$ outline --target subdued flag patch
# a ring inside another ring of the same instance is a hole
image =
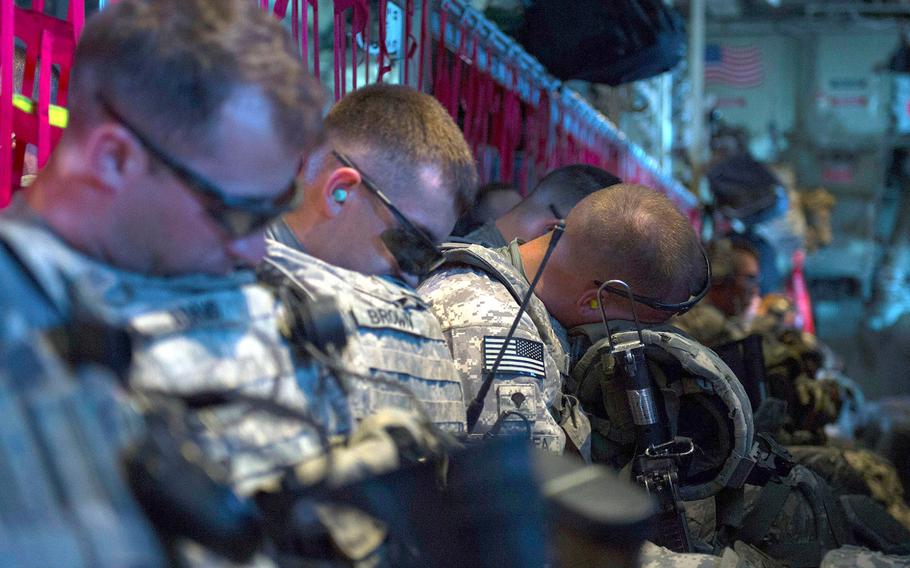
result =
[[[505,348],[501,361],[497,369],[497,373],[512,373],[531,376],[540,380],[545,379],[544,352],[544,347],[541,342],[520,338],[513,337]],[[484,336],[483,341],[484,371],[491,370],[505,342],[506,337]]]

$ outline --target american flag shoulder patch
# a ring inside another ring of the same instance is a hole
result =
[[[540,380],[545,380],[544,347],[542,342],[513,337],[504,349],[505,337],[491,336],[483,336],[483,363],[485,371],[491,370],[501,351],[504,351],[497,372],[532,376]]]

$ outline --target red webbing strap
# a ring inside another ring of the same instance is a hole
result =
[[[31,9],[40,13],[44,13],[44,0],[33,0]]]
[[[480,75],[480,79],[478,103],[478,153],[484,159],[486,159],[487,153],[487,149],[491,139],[491,133],[492,119],[491,115],[494,111],[495,95],[495,90],[496,86],[488,70],[484,70]]]
[[[13,112],[12,97],[13,93],[14,45],[14,34],[13,27],[15,6],[13,0],[0,0],[0,207],[5,207],[10,201],[12,189],[12,159],[11,142],[13,131]]]
[[[425,87],[424,79],[425,61],[426,48],[428,47],[426,43],[428,36],[428,0],[422,0],[421,5],[421,19],[420,28],[418,66],[418,90],[423,91]]]
[[[444,107],[451,112],[449,102],[450,96],[450,91],[449,74],[446,65],[447,53],[445,45],[445,41],[447,24],[447,13],[442,9],[439,14],[440,30],[440,37],[437,44],[436,69],[434,75],[433,95],[437,98]]]
[[[477,39],[475,35],[472,42],[472,60],[473,64],[468,70],[464,99],[465,97],[463,130],[465,138],[475,155],[477,151],[479,126],[478,117],[480,113],[479,100],[480,78],[480,72],[477,65]]]
[[[517,93],[517,72],[511,68],[512,80],[511,88],[503,88],[501,108],[502,118],[502,126],[499,139],[500,167],[500,180],[510,183],[514,180],[514,161],[516,149],[521,130],[520,100]]]
[[[77,41],[84,26],[85,15],[84,0],[69,0],[67,20],[73,25],[73,36],[74,42]],[[58,91],[65,90],[58,83]]]
[[[26,43],[25,63],[24,65],[21,89],[20,93],[32,99],[34,91],[34,80],[36,76],[37,63],[40,50],[40,27],[30,15],[28,9],[19,9],[15,17],[18,24],[17,28],[20,39],[24,39]]]
[[[301,7],[302,12],[301,37],[302,58],[308,69],[309,53],[310,49],[309,44],[310,27],[309,20],[309,12],[307,8],[307,4],[311,5],[313,12],[312,37],[313,65],[313,74],[318,80],[320,77],[320,62],[318,44],[318,0],[307,0]]]
[[[357,88],[356,36],[363,33],[368,24],[369,12],[368,0],[335,0],[334,9],[334,61],[335,83],[335,96],[336,102],[347,93],[347,63],[346,59],[347,45],[346,33],[347,29],[344,13],[350,8],[352,14],[351,21],[352,83],[353,88]]]
[[[535,119],[536,139],[534,150],[535,169],[546,170],[546,165],[548,145],[550,138],[550,127],[551,123],[550,112],[550,102],[549,95],[546,91],[541,90],[538,105],[534,112]]]
[[[527,192],[530,165],[533,161],[531,146],[532,132],[533,127],[531,123],[533,110],[531,105],[522,102],[521,106],[524,119],[524,128],[521,129],[521,142],[520,147],[523,153],[521,165],[519,169],[517,186],[520,194],[524,196]]]
[[[618,149],[615,144],[611,144],[609,148],[607,167],[605,167],[609,172],[614,174],[618,176],[620,173],[620,153]]]
[[[370,81],[370,37],[371,25],[369,25],[369,11],[367,17],[367,24],[363,33],[363,45],[365,46],[364,53],[364,64],[365,68],[364,73],[364,81],[365,85],[368,85]]]
[[[318,39],[319,30],[318,0],[308,0],[313,12],[312,35],[313,67],[313,74],[318,80],[320,77],[319,37]]]
[[[563,164],[564,149],[566,145],[566,134],[563,122],[564,120],[565,111],[561,104],[557,104],[556,122],[554,144],[552,151],[552,158],[548,169],[555,169]]]
[[[351,60],[352,82],[352,90],[356,90],[358,88],[357,67],[357,32],[352,24],[351,37]]]
[[[264,10],[268,10],[268,6],[269,2],[268,0],[260,0],[260,7]]]
[[[284,19],[286,16],[289,0],[275,0],[275,3],[273,7],[273,14],[280,20]],[[294,4],[296,7],[297,1],[295,0]]]
[[[381,83],[385,75],[392,70],[392,66],[387,47],[387,31],[386,27],[387,5],[387,0],[379,0],[379,46],[377,82]]]
[[[50,91],[51,83],[51,67],[53,48],[53,34],[42,30],[40,44],[40,67],[38,91],[38,98],[36,107],[37,117],[37,141],[38,153],[37,157],[39,169],[45,165],[51,153],[51,130],[49,119],[49,108],[51,95]]]
[[[346,93],[345,58],[345,38],[346,26],[342,15],[343,9],[339,9],[339,3],[335,3],[333,30],[334,34],[333,41],[334,85],[334,96],[336,103]]]
[[[461,87],[463,80],[463,61],[465,56],[467,31],[463,25],[460,29],[460,37],[457,52],[455,55],[451,79],[451,88],[449,106],[450,113],[453,119],[457,121],[461,95]]]
[[[410,60],[412,53],[412,23],[414,12],[414,4],[413,0],[405,0],[404,13],[404,39],[402,47],[403,53],[402,63],[404,66],[404,74],[403,79],[405,85],[410,85],[409,81],[410,73]]]
[[[548,122],[547,129],[547,138],[545,148],[545,171],[549,171],[558,167],[558,154],[561,130],[560,122],[562,118],[561,106],[556,102],[551,102],[551,115]]]
[[[792,258],[791,295],[794,299],[795,306],[802,319],[802,331],[814,334],[815,332],[814,320],[812,312],[811,300],[805,278],[804,272],[805,256],[805,252],[801,250],[794,251]]]
[[[295,44],[295,52],[298,57],[301,57],[305,67],[308,71],[308,64],[305,57],[301,56],[301,51],[302,47],[300,28],[299,0],[294,0],[292,5],[291,22],[291,34]]]
[[[505,113],[503,112],[504,104],[504,97],[501,86],[496,84],[495,89],[494,102],[492,106],[492,126],[489,139],[484,140],[495,149],[495,153],[497,160],[497,164],[501,166],[502,158],[502,149]]]
[[[491,126],[490,115],[496,107],[496,84],[491,73],[491,69],[487,69],[482,75],[482,85],[480,101],[480,108],[482,113],[480,125],[480,138],[481,144],[486,145],[491,141]]]

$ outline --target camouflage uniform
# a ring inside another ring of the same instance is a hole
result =
[[[426,303],[411,289],[378,277],[365,275],[329,264],[275,240],[268,239],[268,258],[263,267],[263,272],[278,272],[279,277],[287,279],[291,276],[295,284],[316,297],[329,297],[337,302],[348,332],[348,341],[339,358],[340,365],[353,372],[346,376],[350,410],[355,420],[361,420],[383,408],[414,408],[413,395],[432,423],[453,434],[463,434],[465,429],[465,410],[461,383],[438,323]],[[270,236],[282,236],[274,231]]]
[[[492,248],[501,248],[510,245],[506,239],[496,226],[494,221],[490,221],[472,231],[460,239],[466,242],[473,243]]]
[[[44,338],[30,330],[21,314],[7,309],[0,311],[0,469],[5,473],[0,493],[0,558],[5,566],[70,566],[75,567],[164,566],[164,556],[152,529],[132,497],[120,471],[119,452],[139,434],[140,422],[120,397],[112,376],[98,369],[80,368],[78,376],[71,375],[54,355]]]
[[[134,352],[130,380],[132,388],[159,390],[174,394],[189,394],[201,391],[236,392],[262,398],[309,412],[331,434],[347,432],[350,428],[341,392],[333,382],[321,380],[313,365],[294,366],[289,349],[278,332],[279,306],[269,291],[255,284],[255,274],[243,271],[223,278],[198,275],[169,278],[150,277],[117,269],[83,255],[63,242],[28,211],[23,202],[3,213],[0,228],[0,254],[12,266],[18,266],[23,277],[6,289],[14,294],[17,287],[44,301],[46,308],[32,310],[28,317],[37,327],[52,327],[72,318],[75,312],[129,331]],[[209,458],[226,466],[237,489],[244,494],[275,478],[279,469],[321,452],[317,436],[310,425],[236,405],[228,405],[196,412],[194,436]]]
[[[743,339],[748,335],[748,331],[744,325],[735,318],[730,318],[713,305],[706,299],[704,299],[687,312],[681,315],[673,317],[668,323],[683,331],[705,346],[712,347]]]
[[[708,554],[692,553],[679,553],[647,542],[642,548],[640,554],[640,568],[775,568],[782,566],[751,546],[741,542],[736,542],[732,548],[726,548],[717,556]]]
[[[491,367],[518,312],[520,301],[530,286],[521,264],[516,240],[508,248],[492,250],[478,245],[449,245],[446,250],[447,262],[417,289],[437,316],[464,384],[466,401],[472,400],[481,386],[484,371]],[[544,449],[558,453],[564,451],[567,432],[573,446],[585,456],[590,454],[590,426],[586,418],[562,393],[563,380],[568,372],[567,341],[563,327],[550,317],[540,299],[533,295],[514,335],[515,358],[498,369],[494,387],[489,390],[475,433],[486,433],[503,415],[503,431],[523,432],[530,420],[533,441]]]
[[[885,507],[892,516],[910,531],[910,507],[906,505],[904,488],[893,465],[876,453],[866,450],[846,450],[830,447],[804,446],[794,446],[789,449],[795,461],[811,469],[828,482],[837,493],[869,495]]]
[[[854,546],[845,546],[828,552],[824,557],[819,568],[889,568],[910,567],[910,557],[906,556],[889,555]]]

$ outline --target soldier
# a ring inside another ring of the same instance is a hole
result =
[[[523,198],[516,187],[510,184],[501,182],[492,182],[479,187],[475,203],[461,216],[453,229],[451,236],[462,237],[488,222],[492,222],[521,202]]]
[[[674,319],[671,323],[704,344],[710,347],[741,339],[748,335],[750,311],[758,299],[759,287],[759,256],[755,249],[743,241],[726,239],[715,242],[709,251],[712,269],[712,283],[707,298],[688,312]]]
[[[134,353],[130,382],[132,389],[163,391],[179,396],[215,392],[264,396],[318,416],[328,430],[345,430],[344,418],[333,411],[331,396],[315,396],[316,376],[307,365],[294,372],[290,352],[278,334],[276,299],[257,284],[252,270],[264,254],[264,226],[293,205],[297,196],[296,178],[301,154],[321,137],[321,88],[304,70],[279,22],[246,0],[230,0],[216,4],[203,0],[124,0],[91,18],[78,45],[70,96],[70,123],[51,159],[30,187],[20,193],[0,221],[0,265],[5,278],[0,305],[19,304],[33,327],[50,328],[88,319],[128,330]],[[282,468],[320,450],[317,436],[310,425],[233,405],[198,412],[197,437],[209,457],[228,467],[234,484],[243,492],[251,491]]]
[[[576,164],[557,168],[543,177],[527,197],[499,218],[484,224],[466,235],[462,240],[496,248],[507,246],[514,239],[529,241],[546,233],[561,219],[568,215],[571,210],[584,198],[595,191],[620,183],[621,179],[596,166]]]
[[[303,198],[301,204],[272,227],[263,277],[293,282],[305,295],[334,298],[344,315],[349,338],[336,369],[350,390],[348,399],[354,418],[360,420],[384,407],[413,408],[412,394],[434,424],[453,433],[463,433],[465,416],[460,382],[436,319],[410,286],[437,261],[436,244],[448,235],[463,208],[472,201],[478,179],[473,158],[459,129],[436,99],[403,86],[375,84],[350,93],[333,107],[324,121],[329,142],[311,155],[303,171]]]
[[[0,310],[0,457],[0,466],[6,472],[0,505],[0,556],[5,564],[17,566],[163,566],[165,558],[155,534],[131,495],[120,470],[119,452],[140,436],[138,418],[125,402],[113,376],[98,367],[81,366],[72,374],[52,349],[51,341],[31,328],[16,308]]]
[[[582,200],[568,215],[565,242],[555,247],[513,335],[515,348],[503,356],[496,377],[496,387],[487,393],[476,432],[531,429],[535,443],[554,452],[564,451],[567,432],[573,447],[587,455],[589,431],[586,418],[572,398],[563,395],[563,382],[569,371],[565,328],[600,321],[601,315],[596,289],[604,279],[624,278],[641,294],[676,302],[688,297],[692,288],[692,262],[703,264],[699,243],[687,223],[666,198],[643,186],[615,185],[608,191],[596,192]],[[447,264],[424,282],[419,290],[438,316],[466,388],[466,401],[476,397],[485,372],[490,370],[519,311],[519,305],[528,292],[530,279],[540,270],[554,232],[522,244],[514,240],[507,248],[491,250],[475,245],[453,245],[447,252]],[[606,308],[611,317],[629,314],[627,301],[610,296]],[[641,314],[647,321],[667,319],[664,313],[642,306]],[[660,267],[657,278],[645,278],[655,265]]]

